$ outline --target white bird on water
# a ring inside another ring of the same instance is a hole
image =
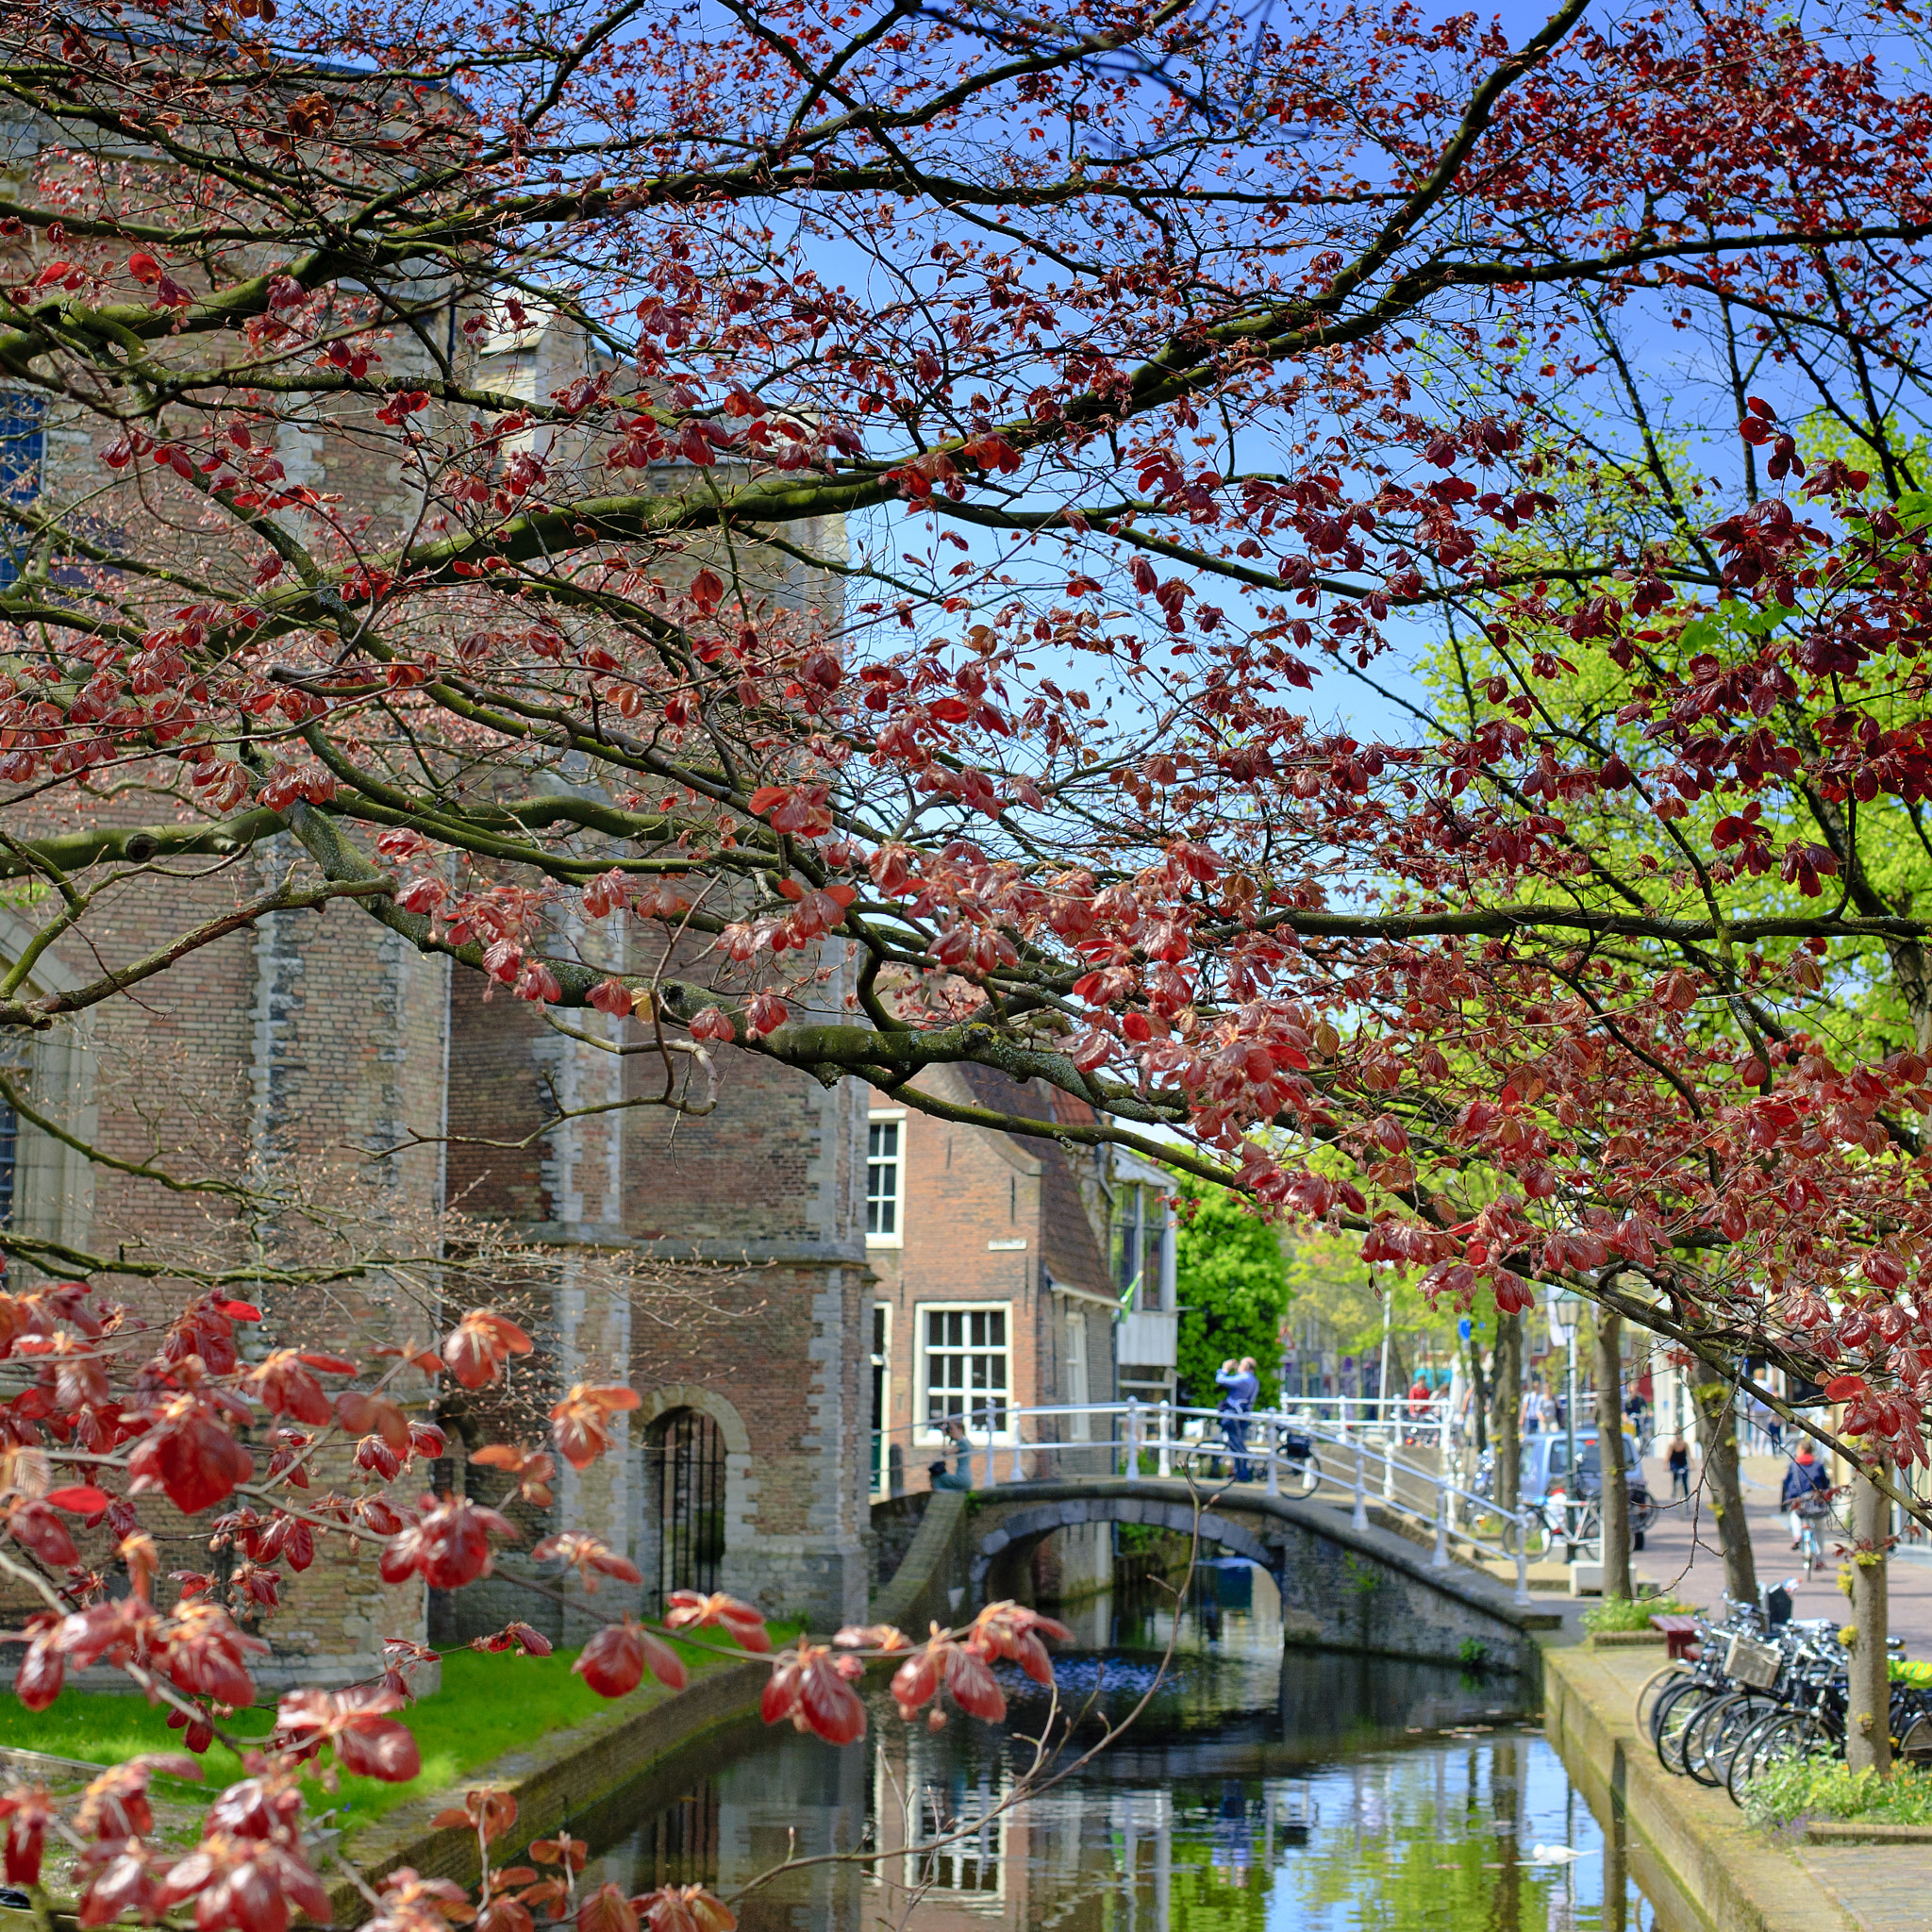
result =
[[[1568,1846],[1539,1843],[1530,1849],[1530,1860],[1535,1863],[1562,1865],[1574,1862],[1587,1855]]]

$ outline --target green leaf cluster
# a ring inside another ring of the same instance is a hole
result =
[[[1690,1613],[1692,1606],[1669,1594],[1637,1597],[1607,1596],[1585,1610],[1583,1616],[1584,1627],[1592,1634],[1605,1633],[1642,1632],[1649,1629],[1651,1617]]]

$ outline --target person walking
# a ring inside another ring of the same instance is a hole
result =
[[[1822,1493],[1828,1492],[1831,1487],[1828,1474],[1824,1464],[1816,1459],[1809,1441],[1801,1443],[1785,1475],[1781,1492],[1781,1506],[1788,1513],[1792,1550],[1800,1546],[1803,1515],[1807,1506]]]
[[[1218,1411],[1225,1441],[1233,1461],[1233,1479],[1241,1483],[1254,1479],[1247,1453],[1248,1419],[1260,1391],[1256,1358],[1245,1357],[1237,1362],[1233,1357],[1224,1360],[1215,1381],[1223,1392]]]
[[[1667,1446],[1667,1461],[1671,1481],[1671,1499],[1674,1503],[1680,1498],[1688,1503],[1690,1499],[1690,1453],[1686,1438],[1680,1433],[1673,1437]]]

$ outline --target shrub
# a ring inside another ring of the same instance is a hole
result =
[[[1685,1614],[1695,1607],[1672,1596],[1651,1596],[1633,1599],[1618,1596],[1607,1596],[1585,1611],[1583,1620],[1586,1629],[1594,1634],[1647,1631],[1653,1615]]]
[[[1872,1771],[1852,1772],[1840,1759],[1816,1755],[1775,1765],[1753,1779],[1742,1802],[1751,1823],[1765,1829],[1784,1827],[1811,1819],[1850,1820],[1902,1824],[1932,1824],[1932,1774],[1902,1766],[1886,1778]]]

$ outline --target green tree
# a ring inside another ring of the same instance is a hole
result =
[[[1447,1366],[1457,1350],[1456,1314],[1452,1303],[1437,1304],[1422,1292],[1418,1276],[1384,1268],[1377,1282],[1355,1245],[1344,1239],[1317,1232],[1298,1231],[1284,1243],[1289,1297],[1297,1314],[1315,1317],[1328,1331],[1333,1348],[1359,1358],[1378,1357],[1387,1316],[1390,1337],[1390,1383],[1396,1393],[1406,1390],[1411,1373],[1426,1353],[1438,1366]],[[1477,1336],[1493,1335],[1494,1316],[1477,1311]]]
[[[1279,1396],[1280,1326],[1291,1298],[1286,1265],[1276,1232],[1226,1191],[1183,1186],[1176,1254],[1177,1302],[1180,1308],[1178,1367],[1183,1400],[1211,1407],[1217,1399],[1214,1376],[1224,1358],[1253,1356],[1260,1373],[1262,1407],[1274,1404]]]

